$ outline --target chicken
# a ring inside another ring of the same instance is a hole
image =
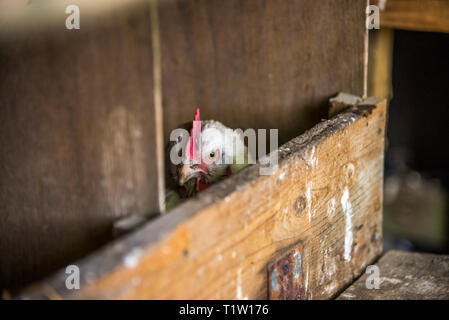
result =
[[[180,126],[179,131],[175,131],[170,142],[167,146],[166,165],[166,180],[167,186],[165,198],[165,211],[167,212],[188,198],[193,196],[198,192],[205,189],[214,183],[243,169],[249,164],[255,163],[255,158],[244,144],[244,138],[242,130],[233,130],[214,120],[200,121],[199,109],[197,109],[194,121]],[[148,216],[134,214],[114,221],[113,232],[116,236],[126,233],[147,221]]]
[[[166,210],[168,211],[182,201],[182,198],[188,198],[205,189],[212,184],[240,171],[248,165],[255,162],[255,157],[248,152],[248,148],[244,144],[244,137],[241,130],[233,130],[227,127],[218,121],[212,120],[201,121],[199,108],[197,110],[193,123],[186,124],[181,127],[188,133],[190,128],[190,137],[180,134],[175,136],[175,141],[171,141],[167,149],[167,159],[169,160],[166,166],[171,183],[171,187],[166,193]],[[176,156],[179,163],[173,161]]]

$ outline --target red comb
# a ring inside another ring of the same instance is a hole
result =
[[[201,130],[200,109],[198,108],[197,107],[196,111],[191,131],[190,155],[190,159],[195,161],[199,163],[200,159],[198,159],[198,155],[199,143],[198,138],[200,134]]]

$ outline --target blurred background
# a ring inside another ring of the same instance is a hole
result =
[[[424,31],[430,26],[421,24],[404,26],[397,18],[388,22],[396,28],[386,28],[370,31],[370,62],[369,87],[370,95],[384,96],[390,100],[387,128],[384,191],[384,252],[393,249],[445,253],[449,252],[449,103],[447,95],[449,88],[449,35],[445,32]]]

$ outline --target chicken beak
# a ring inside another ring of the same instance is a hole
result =
[[[178,170],[179,185],[182,186],[188,181],[191,179],[195,177],[199,177],[200,175],[201,170],[199,170],[188,165],[182,165]]]

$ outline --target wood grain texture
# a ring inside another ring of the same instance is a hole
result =
[[[279,128],[280,143],[284,143],[327,117],[327,103],[329,98],[342,91],[362,96],[364,81],[363,77],[366,0],[342,0],[337,3],[332,0],[311,1],[305,0],[246,0],[206,0],[192,1],[180,0],[167,2],[160,6],[164,115],[164,127],[166,136],[180,124],[192,120],[196,106],[200,106],[203,119],[217,119],[231,128]]]
[[[64,19],[58,30],[0,43],[0,161],[1,165],[0,176],[0,287],[15,287],[36,279],[82,256],[111,238],[111,224],[116,218],[133,213],[143,214],[158,211],[155,154],[155,138],[153,100],[151,31],[148,6],[137,12],[125,13],[113,11],[93,21],[83,21],[80,31],[65,29]]]
[[[448,33],[449,31],[449,1],[445,0],[391,0],[383,1],[375,0],[370,3],[380,6],[380,21],[381,27],[421,31],[443,32]]]
[[[372,274],[366,274],[361,277],[338,297],[339,300],[379,300],[417,300],[430,299],[449,300],[449,256],[423,253],[395,251],[389,251],[375,264],[379,269],[380,280],[379,289],[366,289],[366,283],[367,277]]]
[[[344,286],[352,281],[382,250],[382,193],[384,138],[386,100],[369,99],[330,120],[321,122],[309,131],[283,145],[279,150],[279,164],[273,175],[259,176],[260,164],[251,166],[206,190],[199,195],[120,240],[116,241],[77,264],[81,273],[81,290],[68,291],[65,287],[65,270],[21,293],[18,298],[55,298],[76,299],[80,298],[159,299],[267,299],[267,266],[301,241],[303,245],[302,266],[306,299],[322,299],[331,297]]]

